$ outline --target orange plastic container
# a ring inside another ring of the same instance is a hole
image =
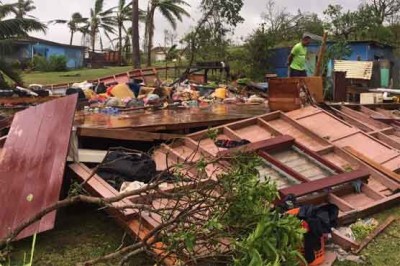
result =
[[[315,256],[315,260],[307,265],[310,266],[317,266],[322,265],[325,261],[325,238],[322,236],[320,240],[321,240],[321,249],[317,251],[314,252]],[[295,208],[297,209],[293,209],[286,212],[287,214],[297,216],[300,210],[300,208]],[[304,256],[304,248],[299,249]]]

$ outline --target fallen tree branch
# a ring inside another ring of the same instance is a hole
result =
[[[79,203],[86,203],[98,205],[104,207],[108,207],[113,208],[112,203],[120,201],[128,197],[136,196],[154,189],[158,188],[160,182],[146,186],[137,190],[122,193],[117,196],[108,198],[103,198],[80,195],[68,198],[64,200],[56,202],[56,203],[44,209],[29,219],[22,223],[18,226],[4,238],[0,240],[0,248],[1,248],[7,245],[12,241],[25,229],[33,224],[38,221],[46,215],[58,209],[73,205]],[[133,204],[129,207],[132,209],[139,209],[148,208],[148,206],[143,204]]]

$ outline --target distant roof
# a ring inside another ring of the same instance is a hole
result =
[[[88,47],[82,46],[72,45],[59,43],[50,41],[43,39],[38,38],[30,36],[26,37],[19,38],[14,40],[15,43],[41,43],[50,45],[55,46],[59,46],[69,48],[81,49],[85,49]]]

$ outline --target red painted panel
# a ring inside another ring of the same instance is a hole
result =
[[[63,177],[72,125],[77,101],[77,95],[72,95],[30,108],[16,114],[0,157],[0,238],[5,237],[9,232],[41,210],[54,203],[58,200]],[[53,212],[44,217],[37,223],[24,230],[18,237],[20,239],[41,232],[52,229],[54,225],[56,212]]]

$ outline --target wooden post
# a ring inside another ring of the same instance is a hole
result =
[[[323,39],[322,43],[318,57],[318,59],[314,74],[314,76],[321,76],[322,74],[322,65],[325,54],[326,48],[326,46],[328,34],[325,30],[323,37]]]

